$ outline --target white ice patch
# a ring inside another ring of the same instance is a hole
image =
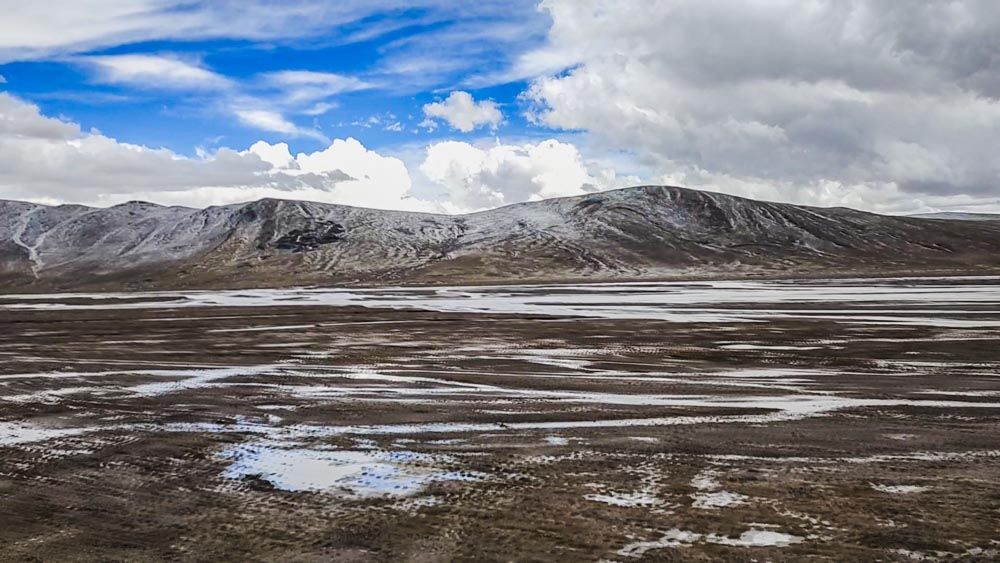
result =
[[[611,505],[621,507],[649,507],[653,506],[659,502],[656,497],[646,492],[638,491],[640,492],[624,493],[596,494],[589,494],[585,495],[586,499]]]
[[[418,512],[422,509],[443,505],[446,501],[442,498],[435,496],[422,496],[424,497],[411,498],[402,500],[392,505],[393,508],[402,511],[412,513]]]
[[[313,436],[415,434],[434,433],[506,433],[531,430],[549,430],[673,426],[710,424],[764,424],[788,421],[823,415],[843,408],[914,405],[938,408],[1000,408],[1000,403],[974,403],[943,401],[920,401],[795,396],[783,398],[765,397],[739,401],[720,400],[714,401],[677,399],[656,404],[683,406],[714,406],[718,407],[775,409],[775,412],[758,415],[732,415],[678,416],[623,419],[573,420],[535,422],[481,423],[440,422],[401,424],[334,426],[289,425],[280,427],[261,427],[250,424],[224,425],[201,423],[174,423],[161,425],[158,429],[183,432],[250,433]],[[841,457],[842,461],[862,463],[877,462],[877,459],[865,458],[859,461]],[[716,456],[721,460],[727,456]],[[633,404],[651,404],[641,402]]]
[[[92,432],[95,428],[50,428],[22,422],[0,422],[0,446],[16,445],[20,444],[38,442]]]
[[[988,390],[968,390],[964,391],[960,390],[937,390],[928,389],[913,392],[916,394],[939,395],[972,397],[993,397],[1000,396],[1000,391]]]
[[[205,332],[212,333],[229,333],[252,332],[285,331],[296,331],[316,328],[316,324],[302,324],[298,325],[261,326],[226,329],[211,329]]]
[[[775,351],[816,350],[823,349],[823,346],[804,346],[782,345],[765,345],[743,344],[725,344],[718,347],[722,349],[735,350],[771,350]]]
[[[704,534],[675,528],[666,532],[660,539],[649,541],[640,541],[628,544],[616,553],[628,557],[641,557],[649,551],[666,548],[689,546],[699,542],[738,547],[783,547],[803,542],[804,538],[780,532],[751,528],[735,538],[716,534]]]
[[[276,364],[269,365],[246,366],[211,369],[181,370],[151,370],[141,372],[142,374],[181,379],[140,385],[129,388],[129,391],[139,395],[156,396],[204,387],[216,381],[239,376],[249,376],[275,372],[280,366]]]
[[[959,462],[985,458],[994,459],[1000,459],[1000,450],[984,450],[980,451],[950,452],[921,451],[903,454],[879,454],[862,457],[832,457],[828,458],[810,457],[774,457],[752,456],[732,454],[707,456],[712,460],[720,462],[747,462],[752,461],[776,463],[809,464],[813,465],[824,464],[871,464],[921,462]]]
[[[672,547],[679,547],[689,545],[694,543],[701,539],[702,535],[694,532],[674,528],[666,532],[659,540],[634,542],[627,545],[617,552],[620,555],[628,557],[640,557],[649,551]]]
[[[827,280],[822,283],[805,283],[798,281],[727,281],[589,284],[585,285],[534,285],[478,287],[340,289],[336,288],[301,288],[240,291],[196,291],[92,294],[84,293],[10,295],[5,298],[16,302],[0,304],[0,308],[59,309],[115,308],[124,309],[203,307],[264,307],[280,305],[321,306],[363,306],[377,308],[417,309],[459,313],[528,314],[619,319],[654,319],[677,322],[729,324],[744,322],[765,322],[790,318],[831,320],[840,323],[971,328],[1000,326],[995,311],[974,308],[1000,301],[1000,290],[995,277],[922,278],[904,286],[899,278],[859,280]],[[94,303],[57,303],[68,298],[94,299]],[[809,307],[816,303],[840,304],[841,309]],[[733,305],[753,304],[753,308],[732,308]],[[876,308],[870,305],[881,302],[892,305]],[[947,305],[966,308],[940,309]]]
[[[357,497],[384,496],[405,496],[413,494],[435,481],[476,479],[475,475],[441,470],[434,465],[443,458],[418,453],[403,451],[319,450],[298,448],[292,449],[253,444],[237,446],[223,452],[222,457],[234,460],[222,475],[228,479],[242,479],[249,476],[257,476],[266,480],[279,489],[287,491],[337,493]]]
[[[802,542],[804,538],[775,531],[750,529],[734,539],[723,536],[710,535],[705,539],[710,543],[714,543],[722,545],[753,547],[782,547]]]
[[[920,493],[929,490],[930,487],[914,485],[887,485],[872,483],[870,483],[871,488],[880,492],[892,494],[907,494]]]
[[[718,492],[698,493],[692,495],[693,501],[692,505],[694,508],[707,509],[715,509],[746,504],[748,497],[740,494],[726,491],[716,491]]]
[[[543,365],[547,365],[577,371],[585,370],[592,362],[583,357],[604,354],[608,352],[602,349],[575,348],[556,348],[554,349],[526,349],[515,355],[509,357],[511,358]]]
[[[692,478],[691,486],[699,491],[691,495],[693,508],[714,509],[745,504],[749,497],[736,493],[721,490],[721,483],[715,478],[719,475],[717,470],[708,469],[701,472]]]
[[[708,491],[720,489],[721,485],[717,479],[718,471],[709,469],[700,472],[693,477],[690,484],[694,488],[701,491]]]

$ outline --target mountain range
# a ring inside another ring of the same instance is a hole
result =
[[[879,215],[845,208],[821,208],[757,201],[718,193],[666,186],[642,186],[580,196],[522,203],[462,216],[367,209],[340,205],[272,199],[199,209],[134,202],[103,208],[69,205],[52,206],[0,200],[0,291],[100,290],[247,287],[358,284],[453,284],[540,281],[719,278],[756,276],[789,277],[997,273],[1000,269],[1000,221],[979,221]]]

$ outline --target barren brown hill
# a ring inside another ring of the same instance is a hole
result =
[[[107,208],[0,201],[0,285],[6,292],[85,289],[257,287],[323,284],[405,284],[717,277],[992,273],[1000,271],[1000,222],[928,219],[879,215],[843,208],[818,208],[766,202],[676,187],[644,186],[582,196],[518,204],[469,215],[441,215],[378,210],[307,202],[268,199],[249,203],[196,209],[132,202]]]

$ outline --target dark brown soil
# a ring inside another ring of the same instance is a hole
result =
[[[833,318],[718,325],[301,306],[255,308],[0,310],[0,559],[16,561],[601,561],[803,561],[992,560],[1000,556],[1000,330],[844,323]],[[410,496],[359,496],[348,491],[284,491],[263,474],[228,480],[226,449],[264,439],[288,440],[279,447],[405,451],[439,455],[443,469],[477,476],[471,480],[439,480]],[[777,421],[766,397],[885,400]],[[247,369],[159,394],[134,393],[136,386],[176,381],[236,365]],[[788,534],[798,543],[767,546],[727,545],[751,530]],[[569,422],[660,418],[682,420],[695,416],[700,423],[574,427]],[[77,433],[15,443],[2,424]],[[666,396],[731,398],[730,406],[653,403]],[[413,427],[388,433],[364,427],[445,422],[478,424],[474,429]],[[635,549],[642,542],[658,542],[673,530],[692,532],[698,539]],[[736,503],[715,508],[704,505],[705,496],[729,492]],[[286,435],[285,430],[332,427],[340,432]],[[607,499],[650,498],[638,506],[616,506]],[[547,422],[567,422],[566,428],[538,428]],[[950,401],[946,408],[919,401]]]

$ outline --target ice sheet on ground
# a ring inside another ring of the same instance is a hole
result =
[[[26,422],[0,422],[0,446],[5,446],[38,442],[83,434],[96,430],[93,428],[66,428],[46,427]]]
[[[338,493],[361,497],[386,495],[405,496],[418,492],[433,481],[475,479],[474,475],[442,470],[435,465],[443,460],[439,457],[405,451],[339,450],[323,450],[299,448],[285,448],[260,444],[238,445],[220,454],[233,462],[222,475],[229,479],[243,479],[249,477],[261,477],[280,490]]]
[[[234,377],[264,374],[274,372],[280,364],[269,364],[271,365],[245,366],[215,369],[181,370],[152,370],[141,372],[145,374],[180,379],[140,385],[129,388],[131,392],[141,395],[154,396],[199,388],[216,381]]]
[[[711,535],[706,538],[707,542],[723,545],[752,547],[785,546],[802,542],[803,538],[789,534],[767,530],[762,530],[752,529],[742,533],[739,537],[734,539],[723,536]]]
[[[586,499],[607,504],[614,506],[625,507],[647,507],[655,505],[659,502],[655,496],[647,492],[641,491],[628,493],[590,494],[585,495]]]
[[[691,495],[693,508],[714,509],[745,504],[748,500],[748,496],[722,490],[722,486],[717,478],[719,471],[712,469],[706,469],[694,476],[691,481],[691,486],[699,491]]]
[[[873,489],[880,492],[894,494],[910,494],[924,492],[930,489],[928,488],[930,487],[914,485],[888,485],[872,483],[870,484]]]
[[[649,551],[672,547],[678,547],[692,544],[700,539],[703,535],[693,532],[674,528],[664,533],[662,537],[657,540],[632,542],[616,552],[620,555],[628,557],[641,557]]]
[[[717,491],[711,492],[697,493],[692,495],[693,501],[692,506],[696,508],[707,509],[715,509],[746,504],[748,497],[740,494],[726,491]]]
[[[718,348],[733,350],[760,350],[765,351],[769,350],[780,351],[803,351],[824,349],[824,346],[807,346],[785,345],[768,345],[746,344],[721,344]]]
[[[862,280],[826,280],[822,283],[800,283],[793,281],[730,281],[586,284],[582,285],[525,285],[487,287],[342,289],[338,288],[300,288],[242,291],[187,291],[90,294],[76,293],[5,296],[0,308],[22,308],[39,309],[233,307],[289,305],[363,306],[381,308],[407,308],[459,313],[539,314],[617,319],[657,319],[680,322],[713,323],[765,322],[785,318],[812,318],[859,324],[888,324],[945,327],[1000,327],[995,310],[979,311],[972,306],[1000,301],[999,277],[917,279],[911,284],[900,284],[898,278]],[[844,309],[769,307],[767,305],[810,304],[814,303],[841,304]],[[69,298],[93,299],[93,303],[58,303]],[[945,305],[970,307],[963,309],[940,310]],[[864,305],[883,302],[884,308],[873,309]],[[754,308],[730,308],[734,304],[752,304]]]
[[[633,542],[620,549],[617,554],[628,557],[641,557],[650,551],[667,548],[688,546],[699,542],[738,547],[783,547],[803,542],[805,538],[785,533],[751,528],[736,538],[717,534],[704,534],[675,528],[663,533],[660,539],[654,540]]]

